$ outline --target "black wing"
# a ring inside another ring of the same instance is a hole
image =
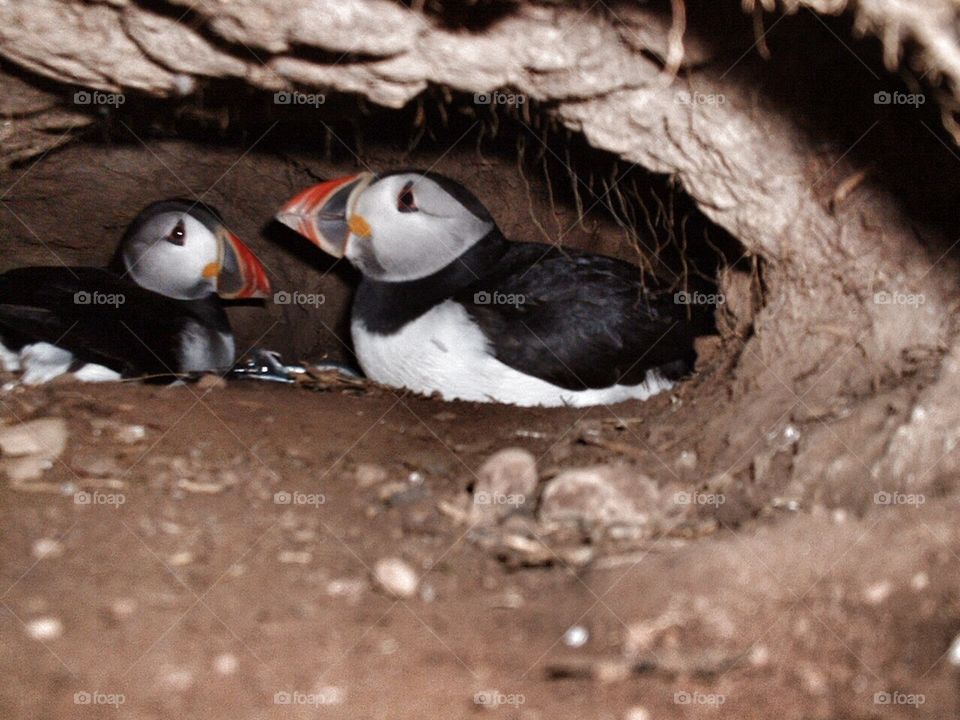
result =
[[[79,267],[32,267],[12,270],[0,275],[0,333],[7,342],[26,343],[44,341],[70,351],[79,361],[103,364],[128,377],[147,374],[176,372],[178,368],[180,335],[189,316],[184,313],[184,304],[144,289],[103,269]]]
[[[643,292],[639,268],[612,258],[573,251],[545,250],[543,244],[515,243],[502,259],[499,270],[456,297],[490,340],[492,354],[507,365],[567,389],[605,388],[615,384],[635,385],[644,381],[647,370],[660,367],[667,377],[678,378],[691,370],[696,357],[693,347],[693,333],[672,296],[650,296]]]

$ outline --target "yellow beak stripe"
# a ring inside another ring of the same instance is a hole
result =
[[[361,216],[357,214],[352,214],[347,223],[350,230],[353,234],[363,238],[371,237],[372,231],[366,220]]]
[[[215,278],[219,276],[221,268],[219,264],[215,262],[211,262],[204,267],[202,271],[202,277],[207,279],[211,278]]]

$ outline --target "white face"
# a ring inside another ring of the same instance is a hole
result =
[[[404,281],[422,278],[434,273],[453,262],[495,227],[492,218],[480,218],[433,180],[416,173],[403,173],[378,179],[351,197],[347,211],[350,232],[345,254],[352,264],[373,280]]]
[[[122,250],[122,258],[129,277],[140,286],[169,297],[184,300],[200,299],[216,291],[217,276],[213,269],[220,266],[220,244],[214,233],[201,222],[186,212],[170,211],[156,215],[147,220],[125,244]]]

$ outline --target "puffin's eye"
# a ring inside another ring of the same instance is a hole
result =
[[[169,242],[178,246],[183,246],[185,243],[185,239],[186,235],[184,221],[181,219],[169,234],[164,238]]]
[[[406,184],[400,192],[397,199],[397,208],[399,212],[417,212],[418,210],[412,190],[412,182]]]

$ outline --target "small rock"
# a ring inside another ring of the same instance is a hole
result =
[[[125,425],[118,428],[115,433],[115,439],[119,442],[125,444],[134,444],[145,439],[146,435],[146,430],[144,426],[140,425]]]
[[[366,488],[386,482],[389,476],[387,470],[379,465],[371,463],[361,463],[356,466],[355,475],[356,482],[361,488]]]
[[[563,642],[567,647],[576,648],[583,647],[589,639],[589,632],[584,626],[576,625],[569,628],[563,635]]]
[[[893,590],[893,586],[889,581],[885,580],[873,584],[866,588],[863,592],[864,601],[871,605],[880,605],[890,595]]]
[[[165,671],[161,678],[161,684],[168,689],[176,691],[187,691],[194,683],[194,677],[192,672],[186,669],[176,668]]]
[[[128,597],[121,597],[115,599],[110,605],[110,612],[113,617],[118,620],[122,620],[128,618],[136,611],[137,604],[135,599]]]
[[[910,583],[911,589],[917,592],[925,590],[929,585],[929,577],[926,573],[921,571],[912,576]]]
[[[194,558],[193,554],[189,551],[181,551],[170,556],[168,560],[169,564],[175,567],[184,566],[190,564]]]
[[[410,599],[416,595],[419,584],[419,577],[415,570],[406,562],[398,558],[380,559],[375,565],[373,571],[373,579],[376,585],[388,595],[401,599]]]
[[[57,540],[49,538],[41,538],[34,542],[32,548],[32,555],[38,559],[44,559],[57,557],[61,555],[63,551],[63,545]]]
[[[285,564],[295,564],[308,565],[312,560],[312,553],[305,551],[294,551],[287,550],[279,552],[278,556],[278,562]]]
[[[532,504],[536,490],[538,478],[536,460],[531,453],[521,448],[512,447],[498,451],[488,458],[477,472],[477,481],[473,490],[473,515],[476,520],[495,522],[525,506]]]
[[[121,469],[113,458],[104,455],[100,452],[89,450],[83,450],[74,454],[70,463],[72,468],[79,474],[87,477],[104,478],[123,474]]]
[[[624,716],[624,720],[651,720],[651,716],[648,710],[641,706],[634,706],[627,710]]]
[[[0,465],[14,484],[36,479],[53,466],[53,461],[61,455],[66,447],[68,435],[67,423],[61,418],[43,418],[7,427],[0,428],[0,452],[3,456]]]
[[[956,666],[960,666],[960,635],[957,635],[953,640],[948,650],[947,657],[951,665]]]
[[[696,469],[698,462],[698,457],[696,452],[691,450],[684,450],[679,455],[675,461],[674,465],[676,470],[681,471],[692,471]]]
[[[647,526],[653,516],[679,513],[678,506],[674,503],[665,501],[655,483],[650,479],[627,467],[607,466],[597,466],[585,468],[566,470],[550,481],[545,487],[541,499],[540,520],[549,523],[575,523],[588,526],[601,525]]]
[[[35,640],[42,641],[55,639],[61,636],[63,631],[63,627],[61,621],[54,617],[47,616],[34,619],[29,621],[26,625],[26,629],[29,636]]]
[[[224,676],[233,674],[236,670],[239,664],[236,656],[230,653],[223,653],[214,658],[213,664],[213,668],[216,673]]]
[[[227,387],[227,383],[225,379],[219,375],[213,374],[205,374],[196,382],[196,388],[199,390],[204,392],[223,389]]]

